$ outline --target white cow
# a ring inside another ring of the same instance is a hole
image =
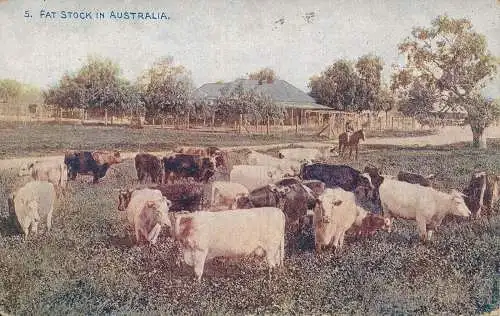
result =
[[[249,165],[271,166],[279,169],[283,172],[285,176],[290,176],[299,175],[301,167],[301,162],[285,159],[281,159],[273,157],[269,155],[263,154],[255,151],[251,151],[247,157]]]
[[[292,160],[293,161],[297,161],[301,163],[310,162],[317,160],[323,160],[327,158],[323,151],[319,149],[313,148],[288,148],[279,150],[278,154],[279,158],[284,159]]]
[[[393,217],[397,217],[416,220],[418,227],[421,240],[430,240],[433,232],[441,223],[444,217],[448,214],[467,217],[471,214],[464,201],[463,196],[460,192],[454,190],[449,194],[435,190],[433,188],[391,179],[385,179],[379,187],[380,197],[385,217],[390,219]]]
[[[333,237],[333,245],[338,252],[343,247],[345,232],[354,225],[361,225],[362,221],[367,216],[368,212],[356,205],[356,201],[354,193],[346,191],[341,188],[328,188],[318,197],[318,201],[314,211],[315,243],[316,251],[321,252],[322,246],[326,246],[330,244]]]
[[[142,236],[153,244],[155,244],[162,225],[171,226],[168,216],[169,207],[171,206],[171,202],[163,196],[160,190],[145,188],[124,192],[120,192],[120,203],[119,210],[125,210],[126,212],[128,221],[135,231],[136,242],[139,243]],[[127,198],[126,208],[120,207],[122,204],[122,196],[126,196],[129,195]]]
[[[67,183],[68,173],[67,166],[62,162],[56,161],[50,160],[52,161],[37,161],[23,165],[19,171],[19,176],[31,176],[34,180],[43,181],[47,181],[53,184],[57,191],[58,192],[62,193],[66,187]]]
[[[265,256],[267,262],[269,266],[269,277],[272,268],[283,265],[284,251],[285,216],[280,209],[272,207],[262,207],[264,208],[242,209],[214,212],[198,212],[187,214],[171,213],[170,217],[173,224],[173,234],[176,240],[181,244],[184,262],[193,267],[197,278],[200,282],[203,273],[205,261],[217,257],[240,257],[255,254],[261,257]]]
[[[245,186],[239,183],[223,181],[214,181],[211,185],[211,195],[210,199],[211,205],[211,211],[220,210],[235,209],[236,207],[237,200],[242,197],[248,197],[249,191]]]
[[[277,181],[284,176],[283,171],[275,167],[270,166],[250,165],[235,165],[230,173],[230,182],[238,183],[243,185],[250,191],[255,189]]]
[[[46,221],[47,231],[50,231],[52,215],[56,196],[53,184],[46,181],[30,181],[22,187],[17,190],[8,200],[10,211],[15,213],[17,220],[24,235],[24,239],[27,240],[30,230],[33,234],[37,234],[39,224],[42,219]]]

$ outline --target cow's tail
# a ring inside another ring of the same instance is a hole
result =
[[[161,224],[159,223],[157,223],[148,235],[147,239],[153,244],[155,244],[159,234],[161,230]]]

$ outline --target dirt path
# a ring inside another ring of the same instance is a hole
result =
[[[449,126],[439,130],[438,134],[425,136],[409,137],[396,137],[386,138],[378,137],[366,139],[365,144],[374,144],[410,146],[443,145],[472,140],[472,133],[469,127],[463,127]],[[35,160],[41,161],[54,160],[62,160],[65,158],[61,155],[55,156],[32,157],[20,158],[16,158],[0,160],[0,170],[11,169],[18,169],[24,164],[31,162]],[[264,145],[246,146],[244,148],[256,150],[265,150],[280,146],[285,147],[293,144],[298,146],[319,148],[331,146],[335,141],[326,141],[322,142],[302,142]],[[486,132],[487,138],[500,138],[500,127],[490,127]],[[129,159],[134,157],[138,152],[122,152],[123,159]],[[242,148],[239,146],[221,147],[222,149],[231,150]],[[156,155],[164,155],[166,152],[150,152]]]

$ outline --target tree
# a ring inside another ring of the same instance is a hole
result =
[[[189,111],[194,109],[194,105],[191,101],[191,95],[194,88],[190,72],[184,67],[180,65],[174,65],[172,57],[164,57],[155,62],[152,67],[144,72],[138,79],[138,85],[141,91],[146,109],[146,116],[150,118],[159,117],[163,118],[168,115],[173,115],[176,117],[179,115],[186,115]]]
[[[274,103],[269,96],[258,92],[253,89],[245,89],[241,82],[232,88],[228,86],[224,88],[216,102],[216,116],[219,121],[233,122],[238,121],[241,115],[254,122],[282,119],[284,117],[285,111],[282,107]]]
[[[271,68],[267,67],[261,69],[256,72],[248,74],[248,78],[252,80],[259,80],[259,83],[268,82],[266,83],[271,83],[276,80],[278,79],[278,78],[275,72]]]
[[[2,79],[4,80],[0,80],[0,101],[2,101],[6,103],[16,101],[21,95],[23,91],[23,85],[19,82],[15,80],[7,79]]]
[[[487,49],[487,43],[485,37],[474,30],[471,23],[468,19],[456,19],[443,15],[433,20],[429,28],[417,27],[413,29],[411,38],[405,39],[399,46],[399,52],[407,57],[407,66],[396,75],[395,88],[426,87],[421,96],[439,96],[439,102],[454,109],[461,105],[467,112],[469,117],[468,121],[473,132],[473,146],[486,148],[486,141],[484,137],[484,130],[497,114],[479,95],[480,89],[484,87],[487,80],[493,78],[497,70],[496,60]]]
[[[358,78],[354,69],[353,63],[347,60],[342,59],[330,66],[318,76],[311,77],[308,85],[311,90],[311,95],[320,104],[340,110],[358,110],[354,102],[356,95],[356,87],[358,83]]]
[[[371,55],[365,55],[359,58],[355,66],[357,77],[357,82],[355,104],[361,109],[377,110],[377,97],[379,96],[381,84],[381,74],[383,67],[383,62],[381,58],[370,54]]]
[[[44,93],[45,103],[67,108],[98,109],[111,110],[115,112],[119,112],[126,108],[132,102],[138,102],[138,98],[134,89],[129,82],[120,76],[120,67],[109,59],[94,57],[88,57],[87,62],[74,74],[66,73],[56,85],[50,88]]]

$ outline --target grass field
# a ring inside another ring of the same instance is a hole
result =
[[[62,154],[67,149],[93,150],[98,149],[116,149],[122,151],[163,151],[179,145],[190,146],[194,145],[207,146],[243,146],[311,141],[327,141],[325,136],[297,135],[293,132],[281,133],[273,135],[254,135],[217,132],[219,133],[154,128],[134,129],[122,126],[97,126],[63,125],[43,123],[23,125],[18,123],[0,122],[0,159],[29,156]],[[424,130],[415,132],[392,131],[373,131],[367,132],[367,137],[375,136],[380,137],[399,137],[427,135],[435,131]]]
[[[195,283],[192,269],[186,266],[178,267],[174,264],[171,239],[162,232],[157,246],[132,247],[128,234],[125,216],[117,210],[117,188],[134,185],[135,173],[131,160],[113,167],[100,184],[88,184],[89,178],[79,178],[70,184],[70,193],[58,203],[54,212],[53,231],[47,235],[42,234],[24,243],[7,213],[6,195],[24,181],[11,172],[0,172],[0,276],[0,310],[17,315],[106,314],[219,314],[266,313],[289,314],[353,314],[360,315],[389,314],[393,315],[424,314],[470,315],[494,310],[500,303],[500,215],[496,215],[478,220],[451,219],[446,222],[435,235],[434,241],[427,245],[419,243],[415,222],[396,219],[394,233],[378,232],[374,237],[358,240],[347,238],[343,253],[339,256],[328,253],[317,257],[310,249],[286,254],[284,268],[275,275],[272,283],[268,284],[266,265],[258,259],[230,260],[217,259],[207,265],[202,283]],[[422,173],[434,173],[438,176],[435,185],[439,189],[463,188],[474,169],[500,171],[500,142],[495,140],[487,151],[477,152],[464,145],[410,149],[393,146],[379,146],[360,156],[360,161],[350,164],[359,169],[370,163],[383,167],[385,173],[395,174],[401,169]],[[331,159],[335,164],[345,162]]]

